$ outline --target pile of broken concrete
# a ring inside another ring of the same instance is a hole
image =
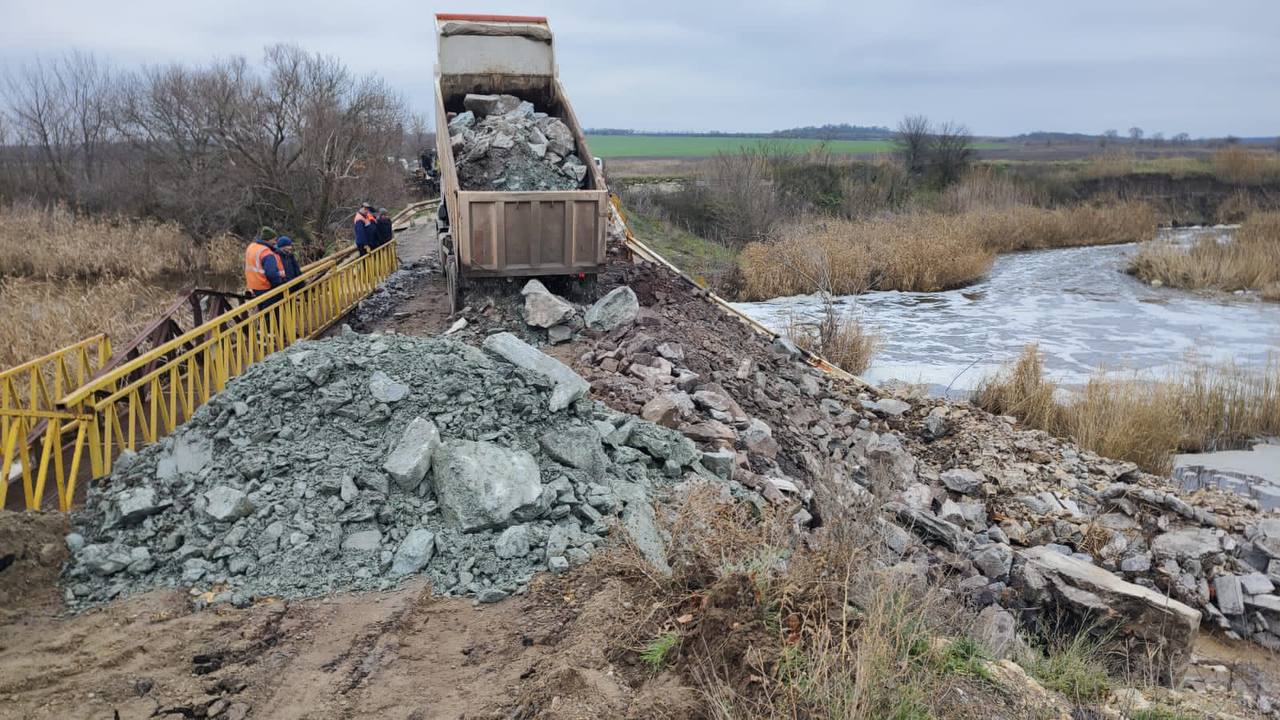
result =
[[[465,111],[450,117],[448,131],[460,185],[463,190],[504,191],[570,190],[583,188],[589,170],[576,152],[576,143],[569,127],[561,119],[536,110],[533,104],[511,95],[487,95],[467,94],[463,102]]]
[[[246,603],[259,596],[311,596],[343,589],[386,588],[411,575],[426,574],[436,591],[494,601],[521,591],[535,571],[559,572],[583,561],[619,529],[659,567],[665,566],[665,551],[651,503],[680,481],[726,482],[706,468],[693,444],[679,433],[614,411],[583,397],[588,384],[572,370],[507,333],[494,334],[478,349],[452,340],[349,334],[321,341],[300,343],[250,368],[163,441],[119,458],[110,479],[94,485],[67,541],[74,554],[64,574],[67,602],[77,608],[161,586],[188,586],[199,601]]]
[[[1280,647],[1280,520],[1265,517],[1254,500],[1219,492],[1182,493],[1166,479],[1143,473],[1130,463],[1115,462],[963,404],[913,397],[897,397],[836,379],[806,366],[790,342],[761,340],[733,320],[714,318],[708,303],[661,291],[654,307],[643,307],[638,322],[601,334],[576,366],[592,383],[592,391],[615,407],[677,430],[701,444],[705,462],[722,465],[728,477],[777,504],[801,503],[794,517],[796,527],[826,527],[873,518],[884,543],[904,572],[944,584],[983,614],[1006,642],[993,642],[1003,653],[1016,625],[1032,630],[1069,616],[1128,646],[1116,649],[1150,677],[1176,683],[1191,659],[1191,646],[1202,620],[1270,648]]]
[[[594,332],[606,332],[631,324],[637,318],[640,309],[637,297],[630,287],[621,286],[609,292],[584,310],[560,296],[550,292],[538,279],[530,279],[521,290],[524,301],[523,312],[524,322],[530,327],[545,330],[548,342],[554,345],[570,341],[576,332],[585,328]]]

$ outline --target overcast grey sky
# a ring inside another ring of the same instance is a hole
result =
[[[1093,132],[1137,126],[1171,135],[1280,135],[1280,0],[1014,0],[835,2],[812,0],[751,3],[648,0],[623,3],[579,0],[477,3],[400,0],[363,4],[322,0],[129,0],[0,0],[0,63],[5,66],[75,48],[91,51],[119,66],[176,61],[201,62],[215,55],[241,54],[257,59],[265,45],[284,41],[340,57],[355,71],[381,73],[419,111],[430,109],[434,11],[547,14],[555,31],[562,77],[585,126],[663,130],[757,131],[829,123],[894,125],[907,112],[964,122],[977,134],[1013,134],[1040,129]]]

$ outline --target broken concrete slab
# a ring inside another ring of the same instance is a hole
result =
[[[375,401],[385,403],[394,403],[404,399],[410,393],[410,388],[406,385],[395,380],[379,369],[374,372],[369,381],[369,389],[370,395]]]
[[[554,384],[554,389],[548,406],[553,412],[561,410],[585,395],[590,388],[589,384],[570,368],[559,361],[537,350],[510,333],[504,332],[489,336],[481,345],[485,350],[515,365],[543,376]]]
[[[435,534],[423,528],[415,528],[410,530],[401,542],[394,555],[390,572],[394,577],[418,572],[429,563],[434,553],[435,545]]]
[[[415,417],[406,427],[397,444],[383,464],[383,468],[391,477],[398,487],[410,491],[416,489],[425,477],[431,466],[431,461],[441,442],[438,430],[434,422],[420,417]]]
[[[577,311],[573,305],[550,292],[538,280],[534,279],[526,283],[521,293],[524,297],[524,318],[527,325],[547,329],[560,325],[571,319]]]
[[[1020,563],[1013,575],[1014,585],[1028,604],[1037,608],[1054,607],[1071,614],[1086,623],[1097,623],[1102,631],[1112,631],[1111,642],[1129,645],[1117,655],[1126,658],[1132,669],[1165,685],[1176,686],[1185,674],[1201,619],[1200,612],[1155,590],[1128,582],[1097,566],[1042,547],[1035,547],[1017,552]]]
[[[629,286],[621,286],[611,291],[591,306],[587,311],[584,319],[588,328],[603,332],[611,331],[621,325],[634,322],[639,311],[639,302],[634,292]]]
[[[506,526],[517,509],[538,502],[542,492],[541,475],[535,459],[528,452],[508,449],[493,443],[481,441],[450,440],[442,444],[434,456],[432,485],[441,508],[447,518],[465,532]]]
[[[233,521],[252,514],[255,509],[254,505],[245,492],[228,486],[216,486],[203,495],[206,502],[205,514],[213,520],[221,522]]]

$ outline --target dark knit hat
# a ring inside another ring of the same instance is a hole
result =
[[[277,234],[275,230],[269,226],[263,226],[259,233],[259,238],[263,240],[268,240],[276,238]]]

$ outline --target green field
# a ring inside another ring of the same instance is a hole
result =
[[[752,148],[764,144],[775,150],[791,153],[804,152],[823,145],[823,141],[810,139],[770,138],[634,135],[588,135],[590,150],[596,156],[606,158],[663,158],[708,157],[723,152],[735,152],[745,147]],[[850,155],[884,153],[892,151],[892,143],[887,140],[835,140],[824,143],[828,150],[834,154]],[[976,149],[992,149],[1002,147],[1000,143],[975,143]]]

